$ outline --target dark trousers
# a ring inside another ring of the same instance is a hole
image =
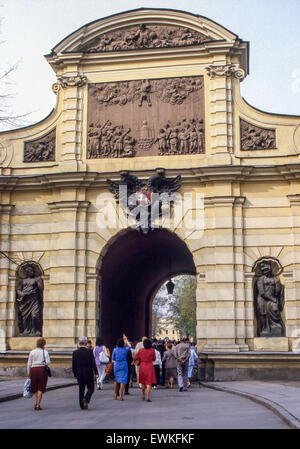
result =
[[[165,362],[162,363],[161,379],[161,385],[164,386],[165,384]]]
[[[160,382],[160,366],[158,365],[154,365],[156,380],[156,384],[153,384],[153,386],[157,386]]]
[[[94,391],[94,379],[92,378],[78,378],[79,392],[79,403],[81,408],[83,408],[83,399],[84,399],[89,403],[91,399],[91,397]],[[87,392],[85,394],[85,392],[86,387],[87,388]]]

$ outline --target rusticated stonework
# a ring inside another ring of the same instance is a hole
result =
[[[24,149],[24,162],[28,162],[55,161],[55,156],[56,134],[56,129],[54,129],[46,135],[38,139],[29,142],[25,142]]]
[[[270,129],[262,128],[247,122],[241,119],[240,122],[241,147],[241,150],[257,150],[276,149],[276,134],[274,129]]]
[[[204,120],[204,107],[203,76],[197,77],[181,77],[162,79],[90,84],[89,88],[87,158],[124,157],[205,153]]]
[[[159,48],[178,47],[198,45],[213,40],[202,33],[187,28],[159,25],[150,25],[142,24],[140,25],[121,29],[104,34],[94,39],[76,50],[88,53],[137,49],[152,48]]]

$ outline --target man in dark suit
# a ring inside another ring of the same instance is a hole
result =
[[[94,357],[93,352],[86,347],[87,341],[87,337],[79,337],[79,348],[73,352],[72,363],[72,370],[74,375],[77,379],[79,387],[79,402],[81,409],[88,409],[88,405],[90,401],[92,395],[94,391],[94,374],[97,376],[98,373]],[[87,386],[87,391],[85,395],[85,389]]]

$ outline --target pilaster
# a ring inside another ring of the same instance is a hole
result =
[[[291,265],[290,270],[283,273],[285,281],[285,294],[286,298],[285,305],[285,311],[287,320],[286,335],[288,337],[300,338],[300,194],[293,194],[291,195],[287,195],[291,207],[292,227],[291,232],[293,239],[293,249],[292,256],[290,261]],[[291,317],[292,324],[288,323],[288,318]]]
[[[83,104],[83,86],[85,86],[87,79],[85,75],[78,73],[75,68],[74,71],[67,72],[64,75],[58,76],[58,82],[53,85],[54,92],[63,97],[62,105],[61,126],[61,159],[64,165],[67,165],[69,171],[72,170],[76,171],[78,167],[78,161],[82,160],[82,126]]]
[[[206,274],[205,284],[197,293],[197,301],[202,303],[198,311],[198,338],[206,338],[207,342],[203,351],[214,352],[232,352],[247,351],[248,347],[245,342],[245,314],[243,274],[242,241],[242,208],[245,198],[240,196],[217,196],[205,198],[206,224],[205,235],[210,235],[206,249],[207,253]]]
[[[52,215],[51,232],[50,265],[50,286],[44,311],[44,336],[52,338],[61,339],[63,349],[71,349],[75,347],[76,338],[82,335],[95,336],[96,328],[95,306],[87,302],[86,276],[87,228],[87,212],[90,202],[77,200],[63,200],[47,203]],[[52,349],[62,349],[59,344]]]
[[[10,286],[9,276],[9,272],[12,267],[12,262],[2,254],[0,254],[0,350],[5,351],[7,350],[7,338],[13,333],[14,327],[12,320],[14,316],[14,309],[15,305],[12,301],[11,288],[15,288]],[[6,204],[0,204],[0,250],[9,257],[11,244],[11,215],[14,205]]]
[[[209,105],[210,109],[209,113],[210,123],[211,151],[211,155],[220,155],[223,153],[233,153],[233,116],[232,83],[238,80],[242,80],[245,74],[238,64],[227,63],[223,56],[214,56],[214,63],[206,68],[208,76],[210,77],[209,83],[210,101]]]

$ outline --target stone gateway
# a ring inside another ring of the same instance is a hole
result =
[[[28,351],[35,347],[36,337],[42,335],[51,354],[53,374],[68,375],[73,351],[81,334],[94,340],[100,335],[111,349],[123,332],[133,341],[150,333],[152,303],[156,292],[164,282],[179,274],[195,275],[197,282],[197,343],[201,379],[296,378],[300,375],[299,339],[300,335],[300,243],[298,238],[300,225],[300,117],[263,112],[250,105],[241,97],[240,84],[249,73],[249,43],[208,18],[177,10],[140,8],[97,20],[83,26],[58,43],[45,57],[58,78],[52,89],[57,98],[56,108],[40,123],[0,134],[0,373],[23,373]],[[146,218],[142,226],[136,220],[144,214]]]

